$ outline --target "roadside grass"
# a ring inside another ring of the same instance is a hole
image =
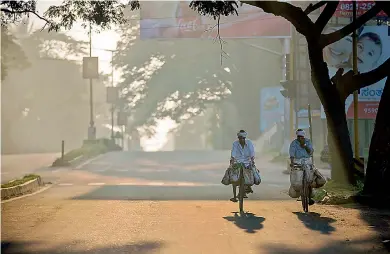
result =
[[[23,178],[19,179],[13,180],[7,183],[1,185],[1,188],[8,188],[20,185],[32,180],[33,180],[39,177],[39,175],[33,174],[28,174],[29,175],[25,175]]]
[[[346,204],[355,202],[354,197],[360,193],[363,189],[363,183],[364,182],[360,181],[355,185],[340,184],[330,179],[323,187],[316,190],[313,199],[317,202],[323,204],[335,205]]]

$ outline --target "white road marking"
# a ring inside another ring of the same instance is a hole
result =
[[[96,186],[105,185],[105,183],[88,183],[89,186]]]
[[[137,183],[120,183],[116,185],[123,185],[121,186],[130,185],[137,185]]]
[[[97,169],[93,170],[90,171],[94,172],[103,172],[109,170],[107,169]]]
[[[101,154],[93,158],[88,160],[74,168],[76,169],[80,169],[84,166],[91,163],[92,162],[98,159],[104,155],[105,154]]]
[[[74,184],[72,183],[60,183],[57,185],[62,186],[71,186]]]
[[[154,186],[161,186],[165,184],[166,183],[160,182],[149,182],[151,183],[147,183],[147,185]]]
[[[182,182],[184,183],[178,183],[177,186],[195,186],[195,184],[193,183],[188,183]]]

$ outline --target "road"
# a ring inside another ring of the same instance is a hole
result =
[[[39,194],[2,204],[2,253],[142,253],[165,253],[169,254],[184,253],[230,253],[386,253],[373,224],[362,218],[362,210],[318,205],[312,207],[312,213],[307,215],[300,213],[301,209],[300,204],[287,196],[288,176],[281,174],[284,169],[261,158],[256,162],[262,174],[263,181],[245,203],[246,217],[241,217],[237,214],[238,204],[229,202],[231,195],[231,188],[220,184],[230,152],[173,152],[141,153],[117,152],[103,155],[77,168],[67,168],[44,170],[38,172],[45,178],[53,182],[53,187]]]
[[[40,154],[27,154],[5,155],[1,155],[1,183],[5,183],[12,180],[22,177],[27,174],[33,173],[34,171],[38,170],[43,167],[51,165],[54,160],[60,156],[58,153],[42,153]]]

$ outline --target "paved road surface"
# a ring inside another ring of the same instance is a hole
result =
[[[193,254],[260,253],[385,253],[380,238],[375,232],[375,227],[363,220],[360,210],[334,207],[314,206],[310,215],[302,214],[300,204],[287,196],[288,176],[282,174],[283,168],[260,159],[257,164],[262,173],[264,182],[256,188],[256,192],[245,204],[245,208],[248,213],[245,218],[237,215],[238,204],[227,201],[230,196],[230,188],[219,184],[229,156],[229,152],[197,152],[135,153],[119,152],[104,155],[76,169],[58,169],[54,171],[40,171],[44,178],[53,180],[54,186],[45,192],[29,197],[2,204],[2,253],[40,253],[44,254],[61,253],[141,253]]]
[[[28,154],[6,155],[1,155],[1,183],[4,183],[14,179],[22,177],[27,174],[33,173],[34,171],[47,166],[51,165],[54,160],[59,157],[59,153],[43,153],[39,154]]]

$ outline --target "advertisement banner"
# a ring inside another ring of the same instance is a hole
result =
[[[190,8],[189,5],[191,1],[141,1],[140,24],[140,35],[141,39],[165,38],[215,38],[218,32],[217,21],[209,17],[203,16]],[[291,26],[289,22],[283,18],[269,14],[258,8],[244,3],[238,10],[238,15],[223,16],[220,20],[219,32],[222,38],[254,38],[259,37],[282,38],[286,38],[291,36]]]
[[[340,2],[333,16],[336,17],[348,18],[353,16],[353,1],[340,1]],[[356,9],[357,17],[358,17],[362,15],[369,10],[375,5],[375,1],[356,1]],[[387,17],[386,12],[382,11],[378,13],[376,17]]]
[[[358,72],[363,73],[368,72],[378,67],[390,57],[390,37],[387,26],[365,26],[360,29],[358,35]],[[330,78],[334,76],[338,68],[344,68],[345,73],[352,70],[352,36],[348,36],[326,47],[323,51],[324,59],[328,65]],[[366,117],[375,118],[378,104],[373,102],[379,102],[382,94],[386,79],[383,80],[362,89],[358,97],[359,103],[359,108],[362,108],[361,113],[359,113],[359,117],[365,118]],[[353,95],[351,95],[346,99],[345,110],[346,112],[353,111]],[[339,29],[342,27],[330,27],[326,29],[325,34]],[[352,116],[347,113],[348,118]],[[364,111],[369,111],[372,113],[367,113]],[[366,102],[369,102],[373,104],[367,104]]]
[[[261,133],[265,131],[270,128],[273,124],[281,122],[284,116],[284,109],[285,99],[280,92],[281,86],[274,86],[272,87],[265,87],[261,89],[260,102],[260,131]]]

